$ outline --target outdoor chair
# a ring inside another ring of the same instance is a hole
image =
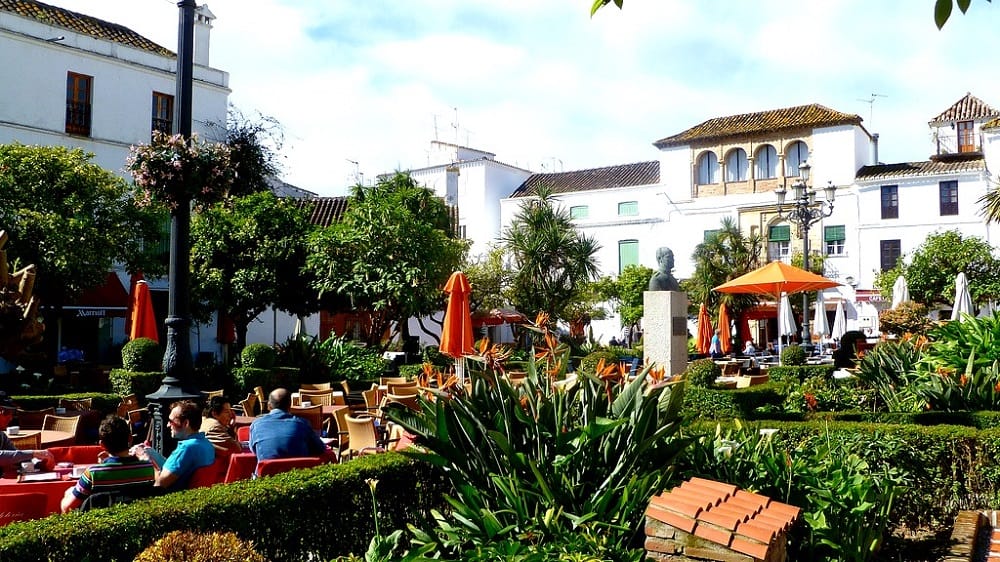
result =
[[[0,527],[13,522],[44,518],[46,514],[47,497],[45,493],[17,493],[0,495]]]
[[[139,402],[135,394],[130,394],[123,397],[122,398],[120,403],[117,408],[117,415],[123,418],[127,418],[129,412],[140,408]]]
[[[261,414],[267,413],[267,398],[265,395],[263,387],[257,385],[253,390],[257,398],[258,402],[260,406],[260,410]]]
[[[362,393],[365,401],[365,407],[369,415],[376,417],[381,417],[380,406],[381,400],[379,395],[380,393],[377,387],[375,387]]]
[[[244,416],[253,417],[257,415],[257,408],[258,400],[256,395],[250,392],[247,397],[239,403],[235,409]]]
[[[209,391],[200,391],[204,402],[206,403],[215,397],[220,397],[224,395],[224,389]]]
[[[165,493],[163,489],[155,487],[152,481],[143,483],[102,487],[98,488],[84,500],[79,509],[82,512],[119,505],[127,504],[140,499],[151,497]]]
[[[305,391],[307,392],[312,391],[324,391],[332,389],[331,383],[327,382],[328,383],[300,383],[300,392]]]
[[[407,381],[405,377],[382,376],[384,377],[380,377],[380,383],[378,384],[385,386],[393,384],[405,384]]]
[[[420,412],[420,407],[417,398],[418,394],[408,394],[398,395],[390,393],[386,397],[386,406],[393,404],[399,404],[413,411]]]
[[[349,435],[346,418],[352,413],[349,408],[342,408],[335,411],[334,419],[336,434],[331,436],[337,439],[337,447],[338,453],[343,454],[347,449],[349,441]]]
[[[98,464],[98,455],[104,450],[103,446],[97,445],[74,445],[76,446],[54,447],[47,448],[52,455],[55,462],[70,462],[74,464]]]
[[[203,487],[208,487],[223,481],[226,472],[228,468],[230,457],[229,455],[216,455],[214,462],[209,465],[201,467],[195,470],[190,479],[188,488],[191,489]]]
[[[324,422],[322,408],[321,404],[308,407],[290,407],[289,414],[305,419],[319,436],[324,436]]]
[[[324,391],[300,391],[299,396],[299,401],[300,405],[304,402],[309,402],[313,405],[326,405],[328,406],[333,404],[333,390],[326,390]]]
[[[360,417],[346,416],[349,436],[348,456],[352,457],[356,455],[360,456],[368,454],[384,452],[384,448],[380,446],[375,426],[375,419],[371,417]]]
[[[133,442],[137,443],[146,440],[147,435],[149,428],[148,410],[144,409],[135,409],[127,412],[126,417],[130,426],[133,439]]]
[[[395,384],[388,384],[388,389],[387,390],[388,394],[399,395],[417,394],[419,386],[416,382],[407,382],[409,383]]]
[[[80,416],[70,416],[66,417],[49,414],[44,417],[43,422],[42,429],[47,430],[62,431],[76,435],[80,420]]]
[[[249,441],[250,437],[250,426],[241,426],[236,429],[237,440],[242,442]]]
[[[227,470],[223,480],[224,483],[229,483],[241,480],[247,480],[252,478],[257,464],[256,456],[252,453],[235,453],[230,456]]]
[[[287,457],[289,458],[268,459],[258,461],[256,471],[257,477],[263,477],[283,473],[295,469],[309,468],[318,466],[324,462],[320,457]]]
[[[41,433],[33,430],[30,434],[26,433],[19,435],[9,436],[9,439],[16,449],[23,450],[36,450],[41,448]]]
[[[51,407],[40,410],[26,410],[16,409],[16,415],[19,427],[23,429],[32,429],[34,430],[41,429],[46,415],[55,414],[55,407]]]
[[[92,409],[92,398],[78,399],[69,399],[61,398],[58,403],[59,407],[64,408],[69,411],[86,411]]]

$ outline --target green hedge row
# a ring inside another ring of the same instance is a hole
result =
[[[770,381],[775,382],[787,381],[797,383],[802,383],[807,379],[815,376],[828,377],[836,370],[833,365],[814,365],[792,366],[772,366],[767,371]]]
[[[380,528],[386,533],[411,523],[419,525],[426,521],[430,510],[442,508],[447,485],[441,473],[426,463],[415,463],[396,453],[365,456],[347,463],[293,471],[276,476],[174,493],[112,508],[51,516],[45,519],[13,524],[0,528],[0,560],[7,562],[49,561],[126,562],[171,530],[193,530],[232,531],[243,539],[253,541],[257,550],[273,561],[327,560],[352,553],[362,555],[375,532],[369,479],[376,479]]]
[[[56,395],[15,395],[11,397],[19,408],[27,410],[38,410],[53,407],[58,407],[59,400],[63,398],[73,400],[91,398],[92,409],[107,413],[115,412],[121,400],[121,395],[91,392],[84,393],[71,393]]]
[[[741,418],[752,419],[761,416],[757,412],[758,408],[772,406],[779,409],[787,394],[782,385],[774,383],[767,383],[747,388],[726,390],[704,388],[692,385],[686,385],[684,392],[684,413],[691,416],[712,419]]]
[[[985,429],[953,425],[923,425],[885,424],[820,420],[797,422],[770,420],[751,422],[754,427],[779,429],[772,438],[775,449],[792,451],[815,446],[817,440],[842,443],[861,456],[876,470],[880,467],[894,467],[908,473],[907,489],[894,505],[891,517],[910,529],[933,528],[946,528],[959,510],[995,506],[1000,494],[1000,428],[992,427]],[[725,431],[734,427],[734,421],[706,422],[692,424],[687,430],[697,433],[714,433],[719,425]]]
[[[122,396],[134,394],[139,398],[141,402],[145,402],[145,396],[154,392],[160,387],[165,375],[163,372],[156,371],[148,372],[138,372],[121,369],[112,369],[110,373],[110,382],[112,391]]]

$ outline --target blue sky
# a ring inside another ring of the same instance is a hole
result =
[[[323,195],[341,195],[359,172],[367,180],[382,172],[426,165],[428,143],[436,138],[494,152],[499,160],[535,171],[569,170],[657,159],[652,142],[714,117],[813,103],[861,116],[867,129],[880,134],[880,159],[885,162],[923,160],[932,152],[927,122],[969,92],[1000,109],[1000,77],[995,60],[1000,48],[1000,4],[974,0],[967,16],[956,13],[941,32],[933,24],[933,0],[759,0],[627,0],[623,12],[612,6],[589,18],[590,0],[340,0],[209,0],[209,8],[217,17],[212,34],[211,65],[231,73],[232,102],[245,113],[261,112],[279,120],[286,127],[285,180]],[[48,0],[53,4],[122,24],[172,49],[176,48],[177,6],[170,0]]]

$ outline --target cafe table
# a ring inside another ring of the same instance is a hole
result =
[[[60,505],[66,490],[74,485],[79,478],[73,478],[71,474],[60,476],[53,472],[40,472],[26,476],[33,481],[19,481],[16,474],[11,477],[0,478],[0,495],[16,493],[43,493],[46,497],[46,514],[61,513]],[[0,512],[5,508],[0,500]]]
[[[40,448],[71,446],[76,444],[76,435],[69,432],[53,430],[22,430],[16,435],[20,438],[39,435]]]

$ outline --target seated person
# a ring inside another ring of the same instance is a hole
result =
[[[156,469],[156,486],[171,491],[187,489],[192,475],[196,469],[214,464],[215,456],[215,449],[200,430],[202,417],[199,406],[191,400],[174,402],[171,406],[168,422],[172,437],[178,440],[177,447],[165,460],[160,453],[148,447],[143,447],[136,452],[140,458],[150,460]]]
[[[98,431],[99,441],[104,450],[99,455],[100,464],[87,468],[74,487],[67,489],[60,506],[63,513],[76,509],[94,492],[113,490],[141,490],[146,492],[145,488],[152,488],[155,477],[154,467],[150,462],[141,460],[130,454],[131,434],[128,422],[124,419],[110,414],[101,423]]]
[[[326,446],[306,420],[288,413],[291,406],[291,396],[287,389],[278,388],[270,393],[267,406],[270,412],[255,419],[250,426],[250,448],[259,460],[322,455],[326,450]]]
[[[747,340],[744,347],[743,351],[743,355],[752,357],[756,355],[756,349],[754,345],[752,340]]]
[[[217,455],[226,455],[242,452],[242,446],[235,436],[234,424],[236,417],[235,413],[232,409],[229,399],[223,396],[217,396],[211,398],[203,411],[203,418],[201,424],[201,431],[216,450]]]
[[[51,453],[46,449],[32,450],[18,450],[8,437],[5,431],[14,417],[16,410],[14,403],[5,392],[0,391],[0,475],[7,469],[15,470],[20,463],[30,461],[34,458],[41,460],[47,465],[54,465],[55,460]]]

